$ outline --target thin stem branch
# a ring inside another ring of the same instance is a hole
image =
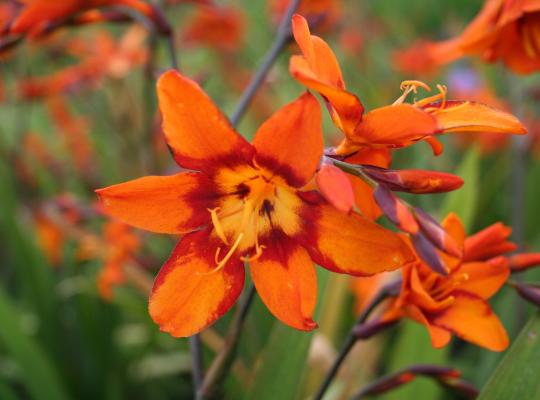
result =
[[[357,320],[351,329],[342,346],[334,363],[327,374],[317,393],[314,398],[316,400],[321,400],[338,372],[341,366],[353,347],[355,343],[359,340],[355,332],[356,328],[364,324],[369,316],[378,305],[390,295],[394,294],[397,284],[397,282],[382,287],[370,303],[359,316]]]
[[[196,391],[200,388],[204,378],[203,372],[202,353],[202,347],[200,335],[196,334],[189,338],[189,343],[191,356],[192,366],[192,377],[193,385]]]
[[[285,45],[291,39],[291,28],[290,26],[292,17],[298,7],[300,0],[293,0],[289,6],[279,26],[276,37],[273,44],[265,56],[260,66],[248,86],[244,91],[234,112],[231,118],[231,123],[236,126],[241,119],[256,93],[264,81],[270,69],[273,65]]]
[[[199,391],[197,393],[196,399],[214,398],[217,394],[220,384],[226,377],[233,363],[238,343],[241,336],[241,331],[249,309],[255,296],[255,289],[252,283],[240,304],[239,304],[225,340],[225,345],[221,352],[217,355],[208,371]]]
[[[372,396],[382,394],[411,382],[418,377],[421,376],[433,379],[437,383],[442,386],[460,394],[464,397],[473,399],[478,396],[478,390],[471,384],[458,378],[460,375],[459,371],[452,368],[438,365],[424,364],[419,365],[414,365],[403,369],[397,372],[383,376],[368,384],[358,391],[352,398],[352,400],[360,400]]]

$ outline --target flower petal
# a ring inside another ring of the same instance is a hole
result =
[[[197,333],[213,323],[230,309],[239,296],[244,285],[244,271],[243,264],[238,257],[232,257],[222,270],[212,271],[215,267],[214,252],[208,250],[220,245],[216,242],[209,243],[209,229],[186,235],[178,244],[169,259],[162,268],[155,280],[149,302],[149,312],[153,320],[160,326],[161,330],[177,337],[187,337]]]
[[[183,76],[176,71],[170,70],[162,75],[158,80],[157,87],[160,108],[163,118],[163,130],[168,144],[178,164],[186,168],[210,172],[217,166],[225,164],[232,165],[245,162],[250,162],[253,154],[253,147],[241,136],[235,131],[225,116],[221,113],[202,89],[193,81]]]
[[[257,163],[270,169],[276,173],[281,175],[292,185],[296,187],[304,186],[314,175],[323,153],[323,143],[322,118],[319,104],[313,95],[307,92],[296,100],[283,107],[261,125],[253,141],[256,152],[255,159]]]
[[[348,140],[353,144],[362,144],[381,145],[393,147],[399,147],[407,145],[414,141],[422,138],[428,135],[433,135],[439,131],[436,119],[430,114],[420,109],[408,104],[398,104],[377,108],[367,113],[352,136],[348,136]]]
[[[339,87],[327,83],[323,81],[312,71],[305,58],[301,56],[293,56],[290,58],[289,71],[292,76],[306,87],[319,93],[330,106],[329,111],[334,122],[344,133],[353,132],[358,124],[362,119],[364,108],[359,99],[353,94]]]
[[[437,326],[451,331],[461,338],[477,345],[493,351],[502,351],[507,348],[509,341],[506,331],[498,318],[487,303],[481,298],[466,292],[456,291],[452,294],[455,298],[454,303],[443,311],[429,317],[431,323]]]
[[[318,197],[312,196],[313,198],[308,199],[300,212],[304,223],[300,233],[296,238],[308,251],[313,260],[318,264],[328,269],[336,272],[359,276],[373,275],[380,272],[394,270],[416,259],[406,244],[394,233],[357,214],[345,214],[326,204]]]
[[[275,317],[291,327],[301,330],[308,331],[312,330],[318,326],[312,319],[317,297],[317,278],[315,268],[306,250],[283,235],[276,240],[272,240],[259,259],[250,262],[250,269],[253,282],[262,300]]]
[[[440,130],[445,133],[452,132],[485,132],[496,133],[525,134],[527,131],[523,125],[514,115],[488,106],[481,103],[466,101],[446,101],[444,107],[433,112]]]
[[[510,274],[508,263],[471,262],[469,263],[464,263],[459,270],[460,273],[465,273],[468,275],[468,279],[459,286],[459,290],[470,292],[484,299],[487,299],[494,295],[506,282]]]
[[[211,193],[211,183],[206,175],[197,173],[181,173],[170,176],[148,176],[123,183],[96,190],[104,210],[108,214],[130,225],[153,232],[177,234],[189,232],[210,221],[210,214],[206,209],[214,207],[213,197],[204,193]]]
[[[311,35],[308,24],[305,18],[298,14],[295,14],[292,19],[292,29],[294,37],[301,50],[309,68],[315,77],[319,80],[329,85],[343,89],[345,88],[339,64],[335,55],[326,42],[317,36]]]
[[[424,314],[421,309],[413,305],[405,305],[405,312],[410,318],[426,327],[430,336],[433,347],[437,348],[441,348],[445,346],[450,342],[451,338],[451,333],[447,330],[437,326],[433,324],[428,320]]]

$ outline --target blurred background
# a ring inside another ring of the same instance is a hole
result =
[[[153,278],[178,238],[138,231],[107,219],[100,212],[93,190],[140,176],[174,173],[177,169],[162,138],[155,94],[155,78],[171,64],[167,39],[155,33],[145,20],[128,12],[122,20],[64,27],[2,49],[0,63],[0,399],[192,399],[191,365],[188,341],[162,334],[147,314],[147,294]],[[422,69],[422,53],[404,58],[398,52],[420,39],[439,40],[457,36],[483,5],[481,0],[430,1],[426,0],[324,1],[325,19],[313,30],[331,44],[341,64],[348,89],[357,94],[368,109],[390,104],[400,95],[399,83],[407,78],[448,85],[448,97],[473,99],[513,111],[527,124],[530,132],[517,157],[509,137],[448,135],[442,138],[446,151],[436,158],[424,142],[395,153],[393,167],[431,169],[454,173],[466,180],[463,188],[451,194],[403,197],[441,219],[452,210],[460,216],[470,234],[498,221],[511,225],[514,217],[526,221],[512,237],[524,249],[540,249],[538,201],[540,166],[536,132],[540,81],[536,75],[516,76],[496,64],[486,65],[476,58],[466,58],[441,68]],[[273,318],[257,297],[249,314],[232,374],[225,383],[223,399],[305,399],[314,393],[369,291],[369,285],[351,285],[351,279],[319,269],[318,329],[310,333],[296,332]],[[173,41],[182,73],[199,81],[217,104],[230,115],[271,43],[287,0],[215,1],[162,1],[161,8],[174,31]],[[433,350],[425,328],[406,320],[383,335],[357,345],[326,398],[343,399],[376,376],[415,363],[434,363],[461,368],[466,379],[481,388],[503,356],[455,340],[443,350]],[[299,51],[292,43],[283,51],[238,128],[249,139],[263,120],[305,90],[288,74],[288,57]],[[506,288],[491,302],[513,339],[533,311]],[[453,398],[432,382],[421,379],[378,398],[386,400]],[[231,317],[231,312],[202,334],[206,364],[223,345],[223,336]],[[2,1],[0,5],[0,27],[9,24],[18,11],[16,2]],[[325,114],[326,145],[336,144],[342,137]],[[523,206],[516,209],[516,178],[523,189]]]

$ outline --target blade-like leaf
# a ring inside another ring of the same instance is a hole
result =
[[[0,321],[2,321],[2,326],[0,330],[0,339],[1,347],[5,348],[16,363],[20,366],[25,385],[32,398],[37,400],[44,399],[55,399],[62,400],[68,398],[53,364],[41,347],[36,341],[20,328],[19,314],[2,289],[0,289]]]
[[[479,400],[535,399],[540,399],[540,385],[538,363],[540,359],[540,315],[536,314],[523,329],[508,352],[502,360],[480,394]]]

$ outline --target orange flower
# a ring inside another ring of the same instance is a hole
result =
[[[141,65],[147,60],[148,52],[143,46],[146,38],[146,31],[140,26],[136,25],[130,28],[117,42],[106,33],[101,33],[93,38],[91,42],[86,43],[78,41],[71,42],[68,47],[69,52],[76,56],[82,57],[80,62],[58,71],[48,76],[36,77],[22,81],[19,85],[20,96],[26,99],[34,99],[44,97],[52,97],[69,92],[73,92],[97,85],[107,76],[116,79],[122,78],[132,69],[136,66]]]
[[[452,334],[470,342],[494,351],[503,351],[508,345],[508,338],[503,326],[486,301],[497,292],[508,279],[510,271],[507,263],[496,259],[488,262],[484,261],[484,256],[470,252],[470,242],[479,243],[475,236],[465,239],[465,233],[461,222],[455,214],[450,214],[442,223],[443,227],[464,250],[465,255],[462,260],[445,256],[449,270],[446,276],[436,273],[419,258],[416,263],[402,268],[403,280],[401,293],[392,303],[383,318],[389,320],[406,317],[425,325],[428,329],[434,347],[443,347],[449,342]],[[487,247],[492,248],[491,256],[503,250],[498,246],[490,247],[490,240],[479,240]],[[484,238],[490,235],[480,234]]]
[[[88,134],[88,123],[86,119],[73,116],[68,106],[62,97],[58,96],[54,96],[46,100],[46,106],[60,137],[69,151],[73,158],[73,161],[79,170],[84,172],[91,164],[91,158],[93,151],[93,146]]]
[[[458,39],[451,39],[443,42],[436,42],[425,40],[420,40],[414,43],[408,48],[397,51],[393,54],[393,58],[395,67],[404,74],[415,75],[434,74],[443,65],[450,63],[463,56],[462,52],[457,45]]]
[[[297,13],[305,17],[310,21],[316,22],[318,29],[325,31],[331,29],[338,21],[341,17],[342,13],[342,0],[301,0],[297,9]],[[270,9],[275,21],[280,21],[291,3],[291,0],[270,0]]]
[[[38,244],[44,253],[51,266],[58,266],[62,259],[63,246],[66,239],[64,230],[48,217],[47,214],[41,211],[34,212],[34,222]]]
[[[411,91],[416,93],[418,86],[429,91],[430,87],[420,81],[406,81],[402,83],[403,94],[391,105],[375,109],[365,114],[363,105],[355,95],[347,91],[337,59],[328,45],[319,37],[311,35],[306,20],[298,14],[292,19],[294,36],[303,54],[290,57],[290,72],[296,79],[309,88],[319,92],[327,104],[334,122],[345,134],[345,139],[337,149],[337,153],[343,155],[351,154],[363,148],[393,148],[406,146],[423,139],[428,140],[437,153],[442,149],[434,140],[433,135],[449,132],[475,132],[483,130],[505,133],[526,133],[524,126],[512,115],[475,102],[446,100],[447,87],[437,85],[439,94],[415,102],[411,104],[405,102]]]
[[[212,6],[208,7],[199,7],[196,12],[190,20],[186,22],[185,28],[182,34],[182,41],[188,44],[202,44],[223,51],[228,51],[232,52],[239,49],[245,33],[245,26],[244,17],[240,10],[233,7],[221,7]]]
[[[461,55],[479,55],[487,62],[495,62],[501,59],[506,66],[516,73],[527,74],[540,69],[540,34],[538,28],[540,21],[540,0],[486,0],[483,8],[475,18],[465,29],[461,35],[449,41],[430,44],[432,50],[440,54],[445,50],[458,56],[440,60],[441,64],[450,62]]]
[[[307,93],[278,111],[260,127],[252,144],[235,132],[228,121],[195,82],[174,71],[169,71],[160,78],[157,85],[165,137],[177,163],[183,167],[198,172],[182,172],[172,176],[145,177],[97,191],[106,212],[129,224],[155,232],[185,234],[156,278],[149,304],[150,315],[162,330],[178,337],[193,335],[214,322],[232,306],[240,294],[244,283],[244,262],[248,261],[253,282],[264,303],[275,316],[288,325],[301,330],[313,330],[317,325],[312,319],[317,294],[314,262],[336,272],[358,275],[369,275],[398,268],[412,260],[412,253],[397,235],[356,214],[346,215],[327,204],[317,192],[301,190],[313,177],[323,152],[320,108],[313,96]]]
[[[98,290],[101,296],[106,300],[111,300],[113,296],[113,287],[125,283],[124,269],[124,265],[131,260],[133,253],[140,247],[140,240],[132,231],[128,225],[114,221],[110,221],[104,227],[104,238],[105,246],[104,265],[98,277]]]
[[[28,0],[18,15],[12,23],[10,27],[10,33],[15,35],[20,34],[26,35],[31,37],[39,35],[47,31],[50,26],[65,22],[79,13],[102,7],[115,6],[124,6],[136,11],[151,19],[156,25],[157,29],[166,30],[163,17],[156,8],[142,0],[65,0],[52,2],[49,0]]]

